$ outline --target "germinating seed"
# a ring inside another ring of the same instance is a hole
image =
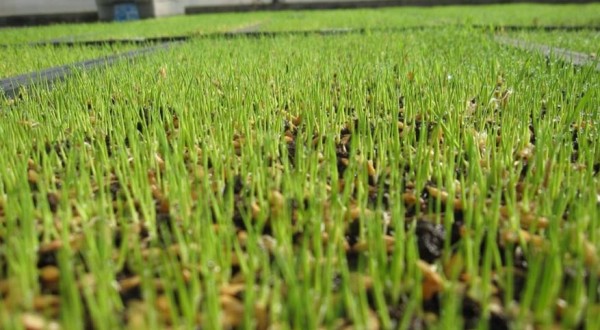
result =
[[[22,91],[20,99],[0,101],[0,131],[3,137],[0,169],[0,328],[86,328],[271,328],[515,328],[538,327],[591,328],[597,323],[599,184],[600,148],[598,143],[600,78],[591,66],[579,67],[499,44],[492,38],[501,25],[568,24],[598,24],[593,5],[563,7],[523,5],[495,7],[494,15],[478,7],[410,8],[375,10],[233,14],[205,16],[214,26],[191,17],[132,23],[130,30],[150,36],[160,33],[205,33],[260,23],[260,30],[313,29],[328,27],[365,27],[365,33],[282,35],[268,37],[202,38],[109,68],[78,73],[49,91],[38,85]],[[119,36],[114,24],[72,26],[106,36]],[[1,30],[16,41],[32,37],[29,28],[20,36]],[[62,26],[48,28],[48,37],[65,32]],[[590,33],[568,32],[585,40]],[[399,30],[416,24],[433,27]],[[57,48],[55,58],[69,61]],[[95,52],[77,48],[85,57]]]

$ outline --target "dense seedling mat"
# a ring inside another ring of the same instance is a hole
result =
[[[80,26],[81,36],[58,40],[68,27],[48,28],[47,44],[13,31],[0,31],[9,41],[0,52],[31,51],[43,61],[5,76],[100,57],[95,66],[70,66],[60,81],[30,79],[11,97],[0,97],[0,329],[294,328],[375,329],[399,328],[484,329],[563,328],[593,329],[600,322],[598,238],[600,227],[600,78],[593,55],[599,17],[567,14],[593,11],[598,6],[526,6],[302,12],[209,15],[201,29],[191,17],[161,21],[144,33],[143,22],[132,23],[139,34],[128,35],[111,25]],[[501,37],[565,48],[590,56],[575,66],[569,58],[499,43]],[[102,61],[102,55],[146,49],[174,39],[182,41],[118,61]],[[7,57],[7,69],[20,66],[17,56]],[[545,22],[522,12],[528,9],[543,13]]]

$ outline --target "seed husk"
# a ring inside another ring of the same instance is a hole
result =
[[[60,277],[60,270],[55,266],[50,265],[43,267],[40,271],[40,278],[42,282],[49,284],[58,282]]]

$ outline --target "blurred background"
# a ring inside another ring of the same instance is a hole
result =
[[[132,19],[207,12],[259,10],[297,9],[310,9],[372,7],[377,7],[411,5],[424,6],[462,4],[484,4],[526,2],[555,3],[578,3],[595,2],[584,0],[488,0],[51,0],[0,0],[0,26],[17,26],[43,24],[61,22],[89,22],[99,20],[108,21],[115,20],[119,21]]]

